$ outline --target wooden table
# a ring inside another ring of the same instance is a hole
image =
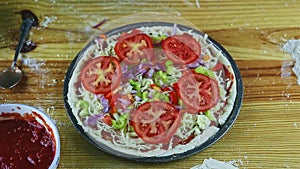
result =
[[[21,103],[31,105],[43,110],[55,120],[59,129],[61,138],[61,156],[59,168],[189,168],[200,163],[206,158],[211,157],[221,161],[240,160],[240,168],[300,168],[300,87],[297,83],[297,79],[292,71],[293,62],[290,55],[281,51],[282,46],[288,39],[300,39],[300,2],[296,0],[270,0],[266,1],[256,0],[198,0],[178,0],[174,1],[160,0],[143,0],[129,1],[113,0],[109,1],[45,0],[0,0],[0,70],[10,65],[19,36],[19,29],[21,22],[21,16],[15,13],[28,8],[39,17],[40,26],[32,29],[28,38],[37,44],[37,48],[30,52],[22,54],[22,67],[25,73],[25,78],[19,85],[12,89],[0,90],[0,103]],[[97,149],[87,142],[76,130],[69,119],[65,109],[62,95],[65,74],[70,63],[87,41],[89,37],[96,30],[91,28],[105,18],[110,22],[121,17],[138,13],[151,11],[167,13],[171,15],[179,16],[193,24],[223,45],[236,61],[243,77],[244,87],[244,98],[240,115],[232,128],[221,140],[201,153],[178,161],[160,164],[143,164],[116,158]]]

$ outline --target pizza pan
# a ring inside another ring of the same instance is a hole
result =
[[[227,59],[231,66],[236,80],[236,98],[235,98],[232,110],[225,123],[221,126],[219,126],[219,130],[214,135],[207,139],[204,143],[197,145],[192,149],[187,151],[165,156],[158,156],[142,157],[129,155],[123,152],[120,152],[104,144],[98,142],[86,132],[83,128],[79,123],[77,119],[74,115],[71,107],[69,103],[68,93],[70,92],[69,87],[71,78],[78,63],[82,58],[86,50],[90,47],[96,43],[93,41],[89,42],[77,55],[71,63],[68,69],[66,74],[64,83],[63,96],[66,110],[69,117],[74,126],[85,139],[97,148],[105,152],[114,156],[123,158],[128,159],[139,162],[167,162],[176,160],[188,157],[196,154],[208,148],[214,144],[224,136],[229,130],[233,125],[237,118],[239,114],[242,103],[243,95],[243,87],[242,78],[239,70],[234,60],[224,47],[207,35],[206,41],[214,46],[218,50],[222,53],[223,56]],[[163,22],[140,22],[121,26],[105,32],[105,36],[112,36],[123,32],[127,32],[140,27],[164,26],[173,27],[175,23]],[[202,32],[194,28],[180,24],[176,24],[177,28],[178,28],[184,31],[190,31],[201,36],[205,36]]]

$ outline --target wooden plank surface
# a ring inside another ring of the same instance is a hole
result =
[[[109,1],[45,0],[0,0],[0,70],[10,65],[18,38],[21,19],[17,12],[27,8],[37,15],[41,26],[32,29],[29,38],[37,44],[37,49],[22,55],[23,62],[22,67],[25,73],[25,79],[16,88],[5,90],[0,90],[0,103],[22,103],[37,107],[48,113],[56,122],[60,132],[62,149],[59,168],[189,168],[210,157],[222,161],[239,160],[241,168],[253,169],[258,168],[300,168],[300,112],[300,87],[297,83],[297,79],[291,70],[294,63],[289,54],[282,52],[281,47],[288,39],[300,39],[300,2],[296,0],[250,0],[246,1],[240,0],[176,0],[172,1],[162,0],[115,0]],[[181,17],[191,23],[223,45],[236,61],[243,78],[245,94],[240,115],[233,127],[220,141],[204,151],[188,158],[168,163],[158,164],[142,164],[115,158],[93,147],[76,131],[68,117],[64,107],[62,92],[65,74],[70,63],[76,55],[95,31],[92,27],[106,17],[109,23],[123,16],[140,13],[141,12],[162,12]]]

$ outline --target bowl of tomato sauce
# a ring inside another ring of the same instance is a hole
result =
[[[35,168],[40,169],[45,168],[54,169],[58,167],[60,156],[60,139],[58,130],[54,122],[47,114],[40,110],[36,108],[27,105],[21,104],[0,104],[0,143],[1,147],[0,152],[0,168],[14,168],[33,169]]]

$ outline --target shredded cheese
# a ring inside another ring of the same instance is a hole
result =
[[[97,56],[115,56],[114,47],[120,34],[110,36],[104,39],[105,47],[98,43],[88,48],[79,62],[70,81],[68,97],[70,105],[78,122],[78,124],[82,126],[87,134],[91,136],[94,140],[100,144],[104,144],[118,151],[135,156],[165,156],[187,151],[192,149],[204,142],[217,132],[220,128],[213,126],[209,126],[209,120],[202,115],[198,117],[194,114],[185,113],[182,118],[180,126],[174,134],[183,140],[188,138],[192,133],[196,134],[195,138],[185,145],[173,145],[170,143],[167,149],[161,144],[148,144],[146,143],[138,137],[131,137],[137,134],[133,132],[128,132],[129,129],[117,131],[108,125],[99,120],[94,127],[84,125],[84,119],[75,114],[81,110],[73,105],[79,100],[82,99],[90,103],[88,109],[90,114],[94,115],[101,112],[102,107],[98,98],[80,86],[78,89],[74,89],[74,84],[78,83],[80,71],[86,61]],[[201,35],[195,34],[191,31],[185,32],[176,27],[176,34],[190,33],[201,45],[201,57],[208,56],[210,57],[204,57],[209,64],[205,65],[207,68],[211,68],[215,66],[219,59],[223,57],[223,54],[211,44],[207,42],[207,35]],[[155,26],[153,27],[144,27],[138,28],[144,32],[155,32],[167,34],[171,35],[173,27],[163,26]],[[230,103],[225,109],[229,112],[225,112],[221,122],[225,122],[233,107]],[[214,112],[224,105],[224,101],[215,106],[216,107],[210,111]],[[227,85],[222,82],[221,76],[216,76],[216,79],[220,85]],[[235,94],[233,94],[228,97],[220,97],[223,99],[235,100]],[[105,138],[102,134],[104,132],[109,133],[110,139]],[[128,86],[124,86],[124,91],[133,89],[130,85]],[[228,67],[229,63],[225,58],[221,61]],[[174,79],[181,77],[181,74],[177,74]],[[141,103],[134,103],[134,106],[138,106]],[[145,82],[145,87],[146,85],[148,82]],[[166,123],[165,126],[170,125]],[[194,97],[200,97],[198,95]]]

